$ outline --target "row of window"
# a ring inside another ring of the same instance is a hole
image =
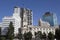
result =
[[[54,29],[50,28],[52,29],[48,28],[30,28],[33,30],[45,30],[50,31],[54,31]]]

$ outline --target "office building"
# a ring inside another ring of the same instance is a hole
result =
[[[58,26],[57,18],[56,14],[50,13],[51,12],[47,12],[43,15],[42,20],[48,22],[50,22],[48,23],[52,26]]]

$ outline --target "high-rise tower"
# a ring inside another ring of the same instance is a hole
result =
[[[19,19],[20,17],[21,21],[20,20],[21,27],[23,27],[28,25],[32,25],[33,21],[32,14],[32,10],[28,9],[29,8],[24,8],[14,7],[14,12],[13,17],[16,17],[14,18]]]
[[[14,7],[14,11],[13,18],[15,19],[15,23],[14,28],[15,26],[15,32],[18,31],[19,29],[19,28],[23,27],[27,27],[28,25],[32,25],[33,23],[32,10],[31,10],[27,8]],[[17,32],[17,33],[18,33],[18,32]]]
[[[47,12],[43,15],[42,20],[45,21],[49,22],[51,26],[58,26],[57,18],[56,14],[50,13],[51,12]]]

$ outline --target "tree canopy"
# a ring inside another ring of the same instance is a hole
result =
[[[54,40],[54,34],[51,32],[49,32],[48,35],[48,39],[50,40]]]
[[[13,24],[14,23],[10,22],[7,34],[7,38],[11,40],[13,40],[14,36],[14,29]]]
[[[57,28],[55,31],[55,38],[58,40],[60,40],[60,28]]]

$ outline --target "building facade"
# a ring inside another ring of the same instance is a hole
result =
[[[2,28],[1,33],[2,35],[6,35],[10,22],[12,22],[14,27],[15,23],[15,21],[13,17],[11,15],[10,17],[6,16],[2,19],[2,25],[1,30]],[[15,30],[14,31],[15,33]],[[16,30],[16,32],[17,32],[17,31]]]
[[[41,20],[43,19],[39,19],[38,24],[40,26],[46,26],[49,27],[47,26],[51,27],[50,26],[49,22],[43,21]]]
[[[32,25],[33,23],[32,10],[31,10],[27,8],[14,7],[13,19],[14,18],[15,19],[15,23],[14,28],[15,26],[15,32],[17,32],[16,34],[18,34],[18,31],[17,33],[18,29],[23,27],[27,27],[27,25]]]
[[[33,39],[35,36],[35,32],[41,31],[42,33],[46,33],[47,36],[49,32],[52,32],[55,36],[55,29],[59,27],[57,26],[49,26],[51,25],[47,22],[41,20],[43,19],[40,19],[38,23],[38,26],[30,25],[27,26],[29,27],[24,27],[22,31],[23,35],[26,31],[27,32],[31,31],[33,35]]]
[[[21,23],[21,27],[23,27],[27,25],[32,25],[33,23],[33,19],[32,14],[33,16],[32,10],[31,10],[27,8],[23,8],[15,7],[14,10],[13,18],[14,16],[17,20],[18,19],[20,18],[21,22],[20,25]]]
[[[18,32],[19,28],[24,27],[26,27],[28,25],[32,25],[33,21],[31,20],[33,20],[32,15],[32,10],[31,10],[27,8],[14,7],[14,11],[12,16],[8,16],[3,18],[2,21],[2,33],[5,33],[3,31],[6,26],[6,28],[9,27],[10,22],[13,22],[14,29],[14,33],[15,35],[19,33]]]
[[[51,12],[47,12],[43,15],[42,20],[48,22],[49,22],[51,26],[58,26],[57,18],[56,14],[50,13]]]
[[[34,38],[34,34],[35,32],[41,31],[42,33],[45,32],[47,35],[49,32],[51,32],[55,34],[55,29],[58,28],[57,26],[53,26],[57,24],[57,19],[55,15],[49,13],[48,11],[45,15],[43,15],[43,20],[42,20],[41,19],[39,20],[38,26],[33,26],[33,13],[32,13],[32,10],[28,9],[28,8],[20,8],[20,7],[14,7],[14,12],[13,12],[13,15],[9,17],[9,16],[5,17],[2,19],[2,23],[0,24],[0,26],[2,26],[2,35],[5,35],[8,30],[7,30],[9,26],[10,22],[13,22],[13,26],[14,26],[14,34],[15,34],[15,36],[18,34],[19,31],[18,31],[20,27],[22,29],[22,34],[24,34],[25,32],[28,32],[31,31],[33,35]],[[43,20],[45,20],[43,21]],[[51,26],[50,26],[51,25]]]
[[[35,32],[41,31],[42,33],[46,33],[47,36],[49,32],[52,32],[55,36],[55,29],[59,27],[58,26],[54,27],[51,27],[47,25],[45,26],[38,26],[28,25],[28,27],[24,27],[22,31],[22,35],[23,34],[26,32],[27,32],[31,31],[33,36],[32,35],[33,39],[35,36]]]

